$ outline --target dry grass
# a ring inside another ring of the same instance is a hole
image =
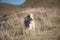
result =
[[[24,5],[18,6],[2,5],[0,5],[1,9],[0,7],[0,40],[60,40],[60,1],[58,0],[50,0],[52,1],[46,0],[34,0],[30,1],[32,0],[27,0],[27,1]],[[28,28],[26,31],[24,23],[24,19],[28,14],[32,13],[33,13],[35,18],[36,29],[35,30],[37,31],[33,32],[28,30]],[[7,16],[4,16],[5,15]]]
[[[60,38],[60,33],[59,35],[60,31],[60,13],[59,15],[60,11],[59,12],[60,8],[27,8],[27,9],[20,12],[19,13],[19,10],[17,14],[13,14],[9,16],[6,16],[7,18],[0,22],[0,40],[59,40]],[[36,32],[30,32],[27,28],[27,31],[25,31],[24,27],[25,29],[24,22],[24,17],[29,14],[32,13],[33,13],[35,17],[35,22],[36,20],[35,24],[36,22]]]

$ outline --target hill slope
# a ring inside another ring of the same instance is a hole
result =
[[[25,4],[20,6],[20,7],[17,7],[17,10],[14,10],[9,12],[6,14],[9,14],[9,15],[4,16],[0,19],[0,40],[60,40],[60,6],[59,3],[60,1],[59,0],[51,0],[49,1],[49,0],[33,0],[31,1],[31,0],[27,0]],[[34,18],[35,18],[36,29],[35,29],[36,30],[35,32],[29,32],[28,28],[27,31],[25,30],[24,19],[28,14],[33,13],[34,14]],[[11,12],[12,13],[11,15],[9,13]],[[53,4],[50,3],[52,2]],[[19,8],[21,8],[19,9]],[[24,9],[22,10],[22,9]],[[31,2],[32,2],[32,3]],[[35,4],[35,5],[34,5]],[[21,9],[21,10],[20,10]],[[3,10],[2,10],[3,11]],[[6,12],[7,12],[7,11]]]

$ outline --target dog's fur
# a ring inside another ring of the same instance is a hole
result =
[[[27,29],[28,28],[30,30],[36,31],[35,30],[35,22],[33,14],[29,14],[25,19],[24,23]]]

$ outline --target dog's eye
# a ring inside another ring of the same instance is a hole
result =
[[[33,20],[31,17],[30,20]]]

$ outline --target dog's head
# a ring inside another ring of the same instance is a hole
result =
[[[34,19],[33,14],[29,14],[25,19],[26,20],[30,20],[30,21]]]

